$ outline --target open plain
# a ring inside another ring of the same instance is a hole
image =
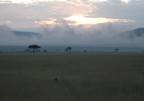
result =
[[[36,54],[34,57],[30,54],[24,54],[26,55],[21,54],[19,55],[5,54],[0,56],[0,101],[144,101],[144,54],[70,54],[72,55],[66,54]]]

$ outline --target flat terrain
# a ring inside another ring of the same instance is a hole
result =
[[[50,54],[31,56],[33,55],[13,55],[0,55],[0,101],[144,101],[144,55],[142,54],[83,54]]]

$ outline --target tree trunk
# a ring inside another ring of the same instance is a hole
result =
[[[35,49],[33,49],[33,57],[35,54]]]

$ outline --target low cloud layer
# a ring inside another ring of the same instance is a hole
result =
[[[143,38],[144,40],[144,28],[138,28],[136,29],[124,32],[120,34],[120,37],[125,38],[129,40],[133,40],[131,41],[138,39],[144,41]]]
[[[56,45],[56,46],[63,45],[68,45],[66,46],[73,45],[92,46],[108,46],[106,47],[115,46],[142,46],[143,40],[142,40],[143,38],[135,35],[135,39],[132,40],[127,37],[128,36],[122,36],[127,34],[122,33],[125,32],[129,29],[124,26],[123,27],[119,27],[119,24],[115,25],[111,24],[112,23],[106,24],[101,24],[94,26],[86,26],[82,25],[75,27],[77,26],[70,26],[63,22],[60,23],[62,24],[51,26],[42,26],[37,29],[38,30],[40,34],[33,33],[28,33],[22,36],[14,33],[9,27],[4,26],[0,26],[0,41],[1,45],[27,45],[32,44],[49,45],[47,46]],[[129,33],[129,35],[133,35],[134,34]]]
[[[38,41],[36,40],[40,39],[41,36],[35,33],[29,33],[17,31],[14,31],[10,28],[6,26],[0,26],[0,45],[27,45],[29,43],[38,43]]]

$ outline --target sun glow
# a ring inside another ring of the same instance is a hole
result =
[[[131,22],[131,20],[122,19],[118,19],[106,18],[92,18],[86,17],[82,15],[75,15],[71,16],[63,19],[70,21],[74,21],[76,25],[87,24],[92,24],[90,25],[95,24],[105,23],[112,22]]]
[[[122,2],[127,3],[128,3],[132,0],[122,0]]]
[[[38,21],[33,22],[36,24],[43,25],[53,25],[57,23],[55,23],[56,19],[52,19],[48,20],[44,21],[46,20]]]
[[[75,15],[68,17],[62,19],[67,21],[74,22],[72,23],[67,23],[70,25],[88,25],[89,26],[103,23],[116,22],[134,22],[131,20],[123,19],[119,19],[105,18],[92,18],[86,17],[82,15]],[[56,22],[59,20],[57,19],[49,18],[51,19],[47,20],[36,21],[33,23],[40,25],[55,25],[60,23]]]

